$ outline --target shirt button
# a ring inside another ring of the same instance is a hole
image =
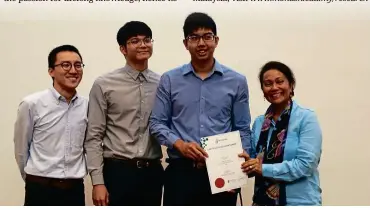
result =
[[[144,100],[142,100],[141,103],[144,103]]]
[[[205,126],[201,125],[202,128]]]

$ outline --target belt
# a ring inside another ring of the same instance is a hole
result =
[[[105,158],[105,161],[109,161],[116,162],[131,166],[137,168],[147,168],[149,167],[161,165],[161,160],[159,159],[140,159],[136,158],[132,159],[128,159],[112,158]]]
[[[78,179],[64,179],[54,178],[44,177],[27,174],[26,177],[26,181],[37,183],[48,186],[50,186],[62,189],[69,189],[75,187],[75,186],[83,183],[83,179],[82,178]]]
[[[166,161],[167,162],[170,164],[177,165],[186,166],[198,169],[205,169],[206,167],[206,166],[205,162],[195,161],[190,159],[182,158],[175,158],[173,159],[167,158]]]

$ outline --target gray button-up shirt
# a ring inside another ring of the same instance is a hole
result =
[[[161,76],[148,69],[141,73],[126,64],[126,66],[101,76],[97,78],[92,87],[89,98],[88,119],[88,125],[86,137],[84,145],[87,157],[87,167],[92,179],[93,185],[100,184],[104,184],[103,175],[103,157],[109,158],[128,159],[136,158],[151,159],[158,159],[162,158],[162,152],[159,144],[149,133],[148,122],[160,77]]]

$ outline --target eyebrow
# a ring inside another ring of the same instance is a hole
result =
[[[67,60],[63,60],[59,62],[62,63],[66,63],[64,62],[73,63],[81,63],[83,62],[78,60],[72,61]]]
[[[206,32],[208,33],[201,34],[197,34],[193,33],[188,36],[201,36],[211,34],[213,34],[213,32]]]
[[[283,79],[283,77],[279,77],[281,76],[278,77],[273,79],[264,79],[264,82],[266,80],[270,80]]]
[[[132,37],[128,40],[137,39],[141,39],[139,37],[135,36],[136,37]],[[144,36],[143,39],[147,38],[151,38],[152,37],[146,36]],[[142,34],[141,36],[143,36]],[[140,35],[139,34],[139,36],[140,36]]]

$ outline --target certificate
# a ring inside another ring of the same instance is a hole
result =
[[[247,184],[248,176],[241,170],[241,165],[245,160],[237,155],[243,152],[243,150],[239,131],[232,132],[211,136],[201,138],[200,142],[203,148],[208,154],[208,158],[206,158],[206,165],[212,194],[228,191],[233,189],[240,188]]]

